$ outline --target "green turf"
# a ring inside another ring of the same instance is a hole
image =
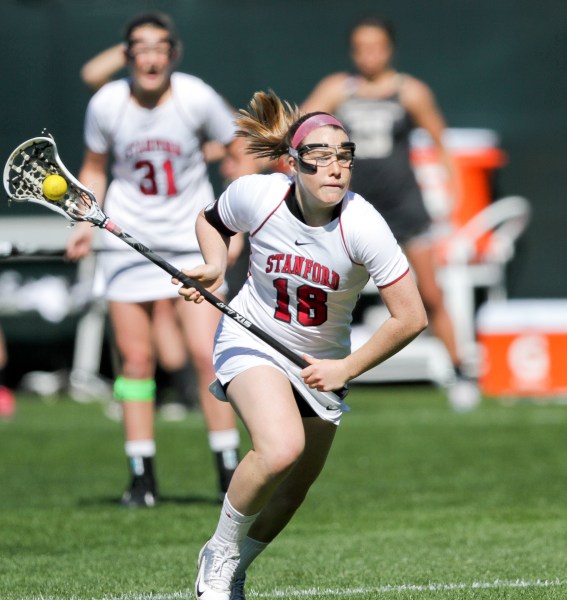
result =
[[[510,408],[490,399],[472,414],[458,415],[448,409],[442,393],[431,387],[356,387],[348,398],[353,411],[345,416],[326,469],[292,524],[249,571],[248,598],[397,599],[567,598],[567,406],[520,403]],[[81,405],[62,398],[50,403],[19,395],[17,416],[9,423],[0,422],[0,596],[1,600],[29,599],[191,599],[197,551],[215,526],[218,510],[212,458],[208,450],[202,419],[198,413],[179,423],[157,422],[158,468],[163,502],[154,510],[126,510],[115,505],[127,479],[120,425],[104,417],[101,404]]]

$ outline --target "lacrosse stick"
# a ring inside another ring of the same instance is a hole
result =
[[[37,137],[24,142],[13,151],[5,166],[3,178],[5,188],[10,200],[21,202],[31,202],[39,204],[59,213],[72,222],[86,221],[113,234],[187,287],[193,287],[203,296],[205,300],[302,369],[310,366],[308,362],[247,319],[153,251],[124,231],[104,214],[97,203],[94,194],[80,183],[66,168],[60,158],[53,137]],[[64,197],[56,201],[47,198],[43,195],[42,186],[45,177],[55,174],[61,176],[66,180],[68,187]],[[347,387],[332,392],[342,400],[348,392]]]

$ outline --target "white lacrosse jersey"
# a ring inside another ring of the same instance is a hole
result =
[[[338,359],[349,354],[352,314],[360,293],[370,276],[378,288],[389,286],[407,274],[409,269],[407,260],[385,221],[375,209],[359,195],[348,192],[342,202],[338,218],[323,226],[311,227],[293,215],[286,202],[293,180],[282,174],[245,176],[232,183],[218,200],[214,210],[225,228],[233,232],[249,232],[250,246],[249,276],[239,293],[229,305],[280,342],[301,356],[305,354],[318,358]],[[337,421],[343,408],[339,405],[329,407],[327,399],[304,385],[296,370],[278,352],[242,333],[241,327],[224,315],[216,335],[215,366],[218,379],[223,384],[231,380],[245,364],[254,365],[253,353],[260,352],[288,374],[293,384],[322,418]]]
[[[95,94],[88,105],[85,123],[85,144],[90,151],[112,155],[112,179],[107,191],[103,209],[109,218],[139,241],[162,254],[178,267],[186,267],[191,262],[188,253],[199,252],[195,231],[195,222],[200,211],[215,198],[201,149],[204,140],[215,140],[225,144],[230,143],[235,131],[232,113],[223,100],[213,89],[197,77],[182,73],[173,73],[171,79],[171,96],[166,102],[152,109],[143,108],[131,99],[128,78],[109,83]],[[117,248],[115,253],[104,253],[101,261],[107,285],[107,297],[114,300],[141,301],[176,296],[177,292],[166,273],[134,251],[129,252],[124,242],[106,234],[100,238],[107,248]]]

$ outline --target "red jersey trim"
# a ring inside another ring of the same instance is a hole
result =
[[[290,186],[287,192],[286,192],[284,196],[274,209],[273,209],[257,229],[250,233],[251,236],[253,236],[260,230],[279,208],[286,198],[290,192],[291,191],[291,187]]]
[[[382,286],[378,286],[378,289],[383,289],[388,287],[394,284],[400,280],[408,274],[410,270],[409,266],[408,269],[401,275],[393,281],[387,284]]]
[[[343,198],[343,205],[341,209],[341,213],[339,216],[339,223],[341,238],[345,251],[347,255],[353,264],[355,264],[359,266],[363,266],[362,263],[359,263],[354,260],[350,252],[348,245],[347,245],[343,227],[342,218],[342,213],[346,204]]]

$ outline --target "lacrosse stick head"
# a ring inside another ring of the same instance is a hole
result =
[[[12,152],[4,168],[3,180],[5,189],[10,201],[23,202],[31,202],[39,204],[59,213],[72,222],[87,221],[101,227],[107,219],[97,203],[93,193],[80,183],[69,171],[60,159],[55,142],[52,137],[35,137],[24,142]],[[51,200],[44,195],[42,185],[44,180],[51,175],[58,175],[64,178],[67,184],[67,190],[60,200]]]

